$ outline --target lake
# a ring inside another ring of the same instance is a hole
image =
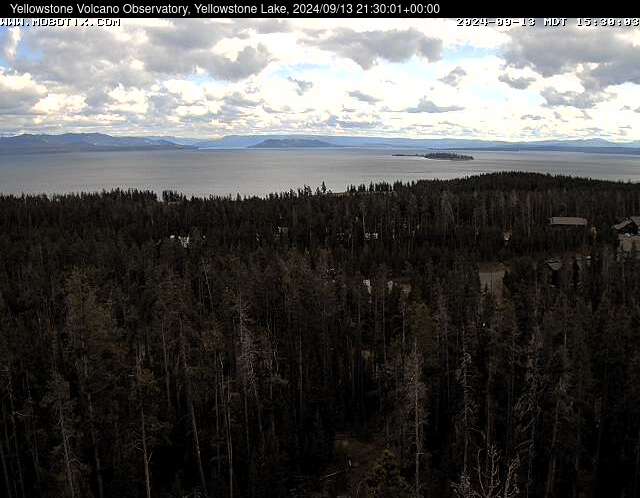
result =
[[[263,195],[273,192],[280,192],[308,185],[315,189],[324,181],[327,187],[335,192],[344,191],[348,185],[384,181],[408,181],[422,179],[447,179],[497,171],[524,171],[582,176],[609,180],[640,181],[640,156],[593,154],[566,152],[502,152],[462,151],[476,157],[473,161],[432,160],[416,157],[393,157],[393,153],[413,153],[406,150],[329,149],[279,150],[238,149],[234,150],[195,150],[82,152],[46,154],[0,155],[0,193],[62,193],[121,188],[149,189],[158,192],[170,189],[197,196],[220,195]]]

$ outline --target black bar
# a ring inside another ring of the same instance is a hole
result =
[[[399,0],[391,2],[364,0],[345,1],[337,0],[302,0],[298,1],[284,0],[215,0],[189,1],[185,0],[149,1],[114,1],[96,0],[92,1],[44,0],[11,0],[0,5],[0,17],[13,18],[94,18],[117,17],[127,18],[144,17],[190,17],[194,18],[225,17],[332,18],[360,17],[365,18],[398,18],[402,17],[429,18],[441,17],[475,19],[482,25],[492,25],[491,20],[521,17],[620,17],[625,18],[640,17],[640,9],[637,4],[614,3],[583,5],[578,8],[557,1],[505,2],[490,2],[482,1],[468,2],[445,0]]]

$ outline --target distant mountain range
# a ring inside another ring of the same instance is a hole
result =
[[[268,139],[254,145],[250,145],[249,148],[265,148],[269,149],[276,148],[325,148],[340,147],[330,143],[316,139],[292,138],[286,139]]]
[[[185,146],[167,140],[143,137],[119,137],[98,133],[68,133],[59,135],[29,134],[7,137],[0,137],[0,153],[42,153],[82,151],[140,150],[155,149],[181,149]]]
[[[0,154],[9,154],[86,151],[190,149],[301,148],[344,147],[358,148],[432,150],[536,151],[558,151],[640,155],[640,142],[617,143],[598,138],[571,140],[554,140],[523,142],[491,141],[472,139],[456,139],[452,138],[432,139],[414,139],[404,138],[274,134],[266,135],[232,135],[217,139],[182,138],[167,136],[141,137],[127,137],[115,136],[99,133],[67,133],[58,135],[30,134],[0,137]]]

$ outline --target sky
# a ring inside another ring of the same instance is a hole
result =
[[[637,29],[577,27],[571,20],[565,28],[526,27],[457,27],[455,19],[122,19],[120,27],[52,28],[0,28],[0,135],[23,133],[101,132],[117,135],[141,135],[213,138],[226,135],[276,133],[427,138],[450,137],[495,140],[532,140],[600,137],[621,142],[640,140],[640,33]]]

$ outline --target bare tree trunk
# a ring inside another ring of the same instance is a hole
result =
[[[88,359],[86,351],[86,343],[83,336],[81,342],[82,343],[83,357],[82,355],[83,369],[82,373],[83,379],[81,385],[81,389],[85,395],[87,400],[89,421],[89,430],[92,442],[96,473],[96,479],[98,491],[98,497],[103,498],[104,496],[101,461],[99,455],[97,440],[97,435],[95,426],[93,406],[91,393],[87,389],[87,380],[89,376],[89,370]]]
[[[2,465],[5,484],[7,494],[7,498],[12,498],[12,496],[9,478],[9,473],[7,467],[5,456],[4,448],[1,439],[0,441],[0,460]]]
[[[231,410],[230,406],[231,400],[230,378],[227,384],[224,412],[226,429],[227,457],[228,461],[229,483],[229,498],[233,498],[234,492],[233,451],[233,443],[231,429]],[[221,373],[222,373],[221,380],[221,388],[223,396],[225,390],[224,386],[223,363],[222,357],[220,354],[219,358]]]
[[[67,432],[65,427],[64,418],[63,404],[58,393],[59,422],[62,438],[67,479],[68,484],[71,498],[75,498],[75,492],[71,467],[71,463],[70,452],[68,442],[68,437]]]
[[[636,454],[633,481],[632,496],[638,496],[639,488],[640,459],[640,428],[638,434],[638,439],[636,445],[635,452]]]
[[[419,399],[420,395],[420,367],[418,358],[417,343],[417,338],[414,338],[414,389],[414,426],[416,450],[415,457],[415,492],[416,498],[420,498],[420,461],[421,447],[420,424]]]
[[[151,498],[151,494],[150,475],[149,466],[150,458],[148,455],[146,440],[146,426],[145,422],[144,407],[141,399],[140,413],[141,419],[142,447],[143,447],[143,457],[144,465],[145,481],[146,497]]]
[[[248,404],[246,383],[242,383],[244,384],[243,389],[243,396],[244,400],[243,401],[245,425],[245,439],[247,455],[247,458],[250,458],[251,453],[250,450],[250,438],[249,427]]]
[[[299,348],[298,355],[299,377],[298,381],[299,395],[299,423],[302,424],[303,410],[303,367],[302,360],[303,362],[302,353],[302,334],[300,326],[298,326],[298,330]]]
[[[551,456],[549,463],[545,493],[545,498],[548,498],[552,493],[555,481],[556,461],[556,447],[559,417],[559,409],[560,399],[558,394],[558,398],[556,401],[554,413],[554,421],[552,433],[551,452]]]
[[[168,363],[168,359],[164,327],[164,319],[161,325],[161,333],[163,352],[163,359],[165,379],[165,384],[167,407],[167,413],[169,414],[171,411],[171,405],[170,382],[170,377]]]
[[[8,388],[9,400],[10,418],[12,427],[15,456],[18,473],[18,483],[19,483],[22,496],[26,496],[24,485],[24,481],[22,467],[18,442],[17,427],[15,420],[15,410],[13,393],[12,382],[12,377],[10,367],[8,368]]]
[[[191,425],[193,434],[194,450],[200,479],[204,494],[208,496],[206,481],[202,464],[201,453],[196,420],[194,407],[186,358],[186,348],[184,335],[182,332],[182,324],[181,327],[181,349],[182,363],[185,380],[185,389]]]
[[[99,455],[97,440],[97,435],[95,427],[93,409],[92,398],[90,393],[87,394],[88,400],[89,420],[92,443],[94,451],[94,457],[96,468],[96,477],[97,481],[98,493],[99,498],[104,498],[104,493],[101,462]]]
[[[386,333],[386,328],[385,324],[386,318],[386,292],[387,288],[386,279],[386,275],[382,283],[382,327],[383,349],[383,357],[385,365],[387,364],[387,354]]]
[[[37,494],[42,494],[41,489],[41,479],[40,464],[38,443],[38,439],[34,421],[34,416],[33,412],[29,418],[29,437],[31,441],[31,451],[34,469],[36,490]],[[28,377],[26,378],[27,396],[27,400],[30,405],[34,405],[29,382]]]
[[[216,430],[216,450],[217,472],[217,476],[219,476],[221,472],[221,465],[220,442],[220,416],[219,412],[220,390],[220,383],[218,378],[219,372],[216,365],[215,392],[215,408]]]

